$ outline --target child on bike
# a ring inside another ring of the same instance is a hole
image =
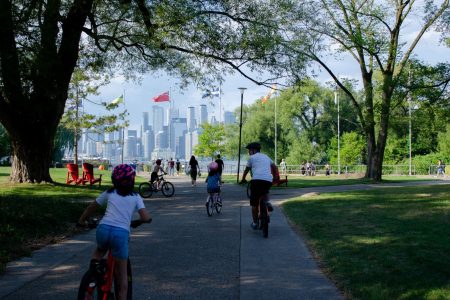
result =
[[[140,217],[140,223],[150,223],[151,217],[144,205],[143,200],[139,195],[133,191],[135,180],[135,171],[130,165],[122,164],[114,168],[111,176],[113,187],[100,194],[98,198],[89,205],[80,217],[77,226],[85,226],[88,218],[101,206],[106,205],[106,211],[97,228],[96,234],[97,246],[92,256],[90,264],[90,269],[94,274],[98,274],[101,267],[100,261],[109,249],[110,250],[116,262],[116,270],[118,278],[119,295],[117,299],[126,299],[128,286],[127,273],[128,247],[131,220],[133,213],[137,211]]]
[[[160,189],[159,184],[160,186],[160,183],[158,179],[158,174],[160,171],[164,174],[167,174],[161,165],[162,161],[161,159],[157,159],[152,169],[150,181],[152,186],[155,180],[157,180],[157,187],[158,191]]]
[[[217,163],[213,161],[208,166],[208,175],[205,181],[207,184],[207,191],[211,196],[212,194],[220,192],[221,177],[218,171],[219,167]],[[220,197],[219,196],[218,203],[220,205],[222,205]]]

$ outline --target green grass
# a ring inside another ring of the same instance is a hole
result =
[[[369,184],[373,182],[371,180],[352,175],[347,176],[343,175],[337,176],[338,175],[326,176],[310,176],[288,175],[288,188],[305,188],[312,187],[333,186],[342,185],[365,184]],[[424,181],[433,180],[433,178],[429,178],[421,176],[393,176],[384,176],[382,183],[391,183],[409,181]],[[236,183],[236,175],[223,175],[223,180],[227,183]],[[282,186],[280,187],[273,187],[276,188],[287,188]],[[247,176],[247,180],[251,179]]]
[[[289,218],[304,234],[309,244],[327,272],[350,299],[450,299],[450,261],[448,257],[450,252],[450,190],[448,186],[421,186],[404,188],[388,188],[379,190],[325,194],[306,198],[301,197],[283,204],[283,208]]]
[[[104,190],[111,187],[110,171],[93,171],[96,177],[102,174],[102,184],[100,188],[97,184],[91,187],[89,185],[79,186],[65,184],[67,171],[65,168],[55,169],[49,169],[55,184],[14,184],[9,182],[10,167],[0,167],[0,218],[1,222],[0,231],[0,273],[4,270],[5,264],[9,261],[28,254],[37,247],[73,233],[73,227],[87,204],[92,201]],[[146,179],[138,177],[136,183],[142,182]]]

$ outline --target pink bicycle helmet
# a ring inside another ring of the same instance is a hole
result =
[[[113,171],[111,176],[114,186],[120,186],[124,187],[129,186],[133,186],[135,181],[135,176],[136,176],[134,168],[129,165],[125,164],[121,164],[117,166],[116,166]]]
[[[218,169],[218,165],[217,163],[213,161],[213,163],[212,161],[209,165],[209,170],[214,171],[216,171]]]

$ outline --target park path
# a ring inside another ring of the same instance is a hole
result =
[[[133,230],[130,246],[130,255],[133,266],[133,283],[134,299],[331,299],[344,299],[339,291],[321,272],[301,237],[294,232],[277,206],[284,200],[310,192],[327,192],[379,188],[381,185],[362,185],[296,189],[278,189],[271,192],[275,210],[272,215],[269,238],[264,240],[260,231],[253,231],[250,227],[250,210],[244,187],[235,185],[223,186],[224,207],[220,215],[207,216],[204,205],[206,197],[205,184],[200,181],[196,187],[191,186],[185,177],[170,178],[176,188],[175,197],[163,198],[157,194],[145,202],[153,217],[153,222]],[[34,252],[32,256],[8,264],[6,271],[0,278],[0,300],[22,299],[75,299],[79,281],[88,264],[89,257],[94,245],[94,230],[71,238],[59,244],[51,245]],[[387,186],[401,186],[406,184],[383,185]],[[421,182],[428,185],[433,182]]]

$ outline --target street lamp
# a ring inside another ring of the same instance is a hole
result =
[[[242,123],[242,117],[243,103],[243,99],[244,91],[247,89],[243,87],[241,87],[237,89],[239,89],[241,94],[240,114],[239,127],[239,140],[238,157],[237,176],[237,183],[239,183],[240,164],[241,150],[241,141]]]
[[[413,175],[412,174],[412,132],[411,113],[411,98],[409,94],[408,100],[408,104],[409,120],[409,176]]]
[[[338,152],[338,158],[338,176],[341,172],[340,159],[340,120],[339,109],[340,111],[339,102],[339,96],[337,90],[336,90],[334,94],[335,94],[335,103],[337,106],[337,134]]]

